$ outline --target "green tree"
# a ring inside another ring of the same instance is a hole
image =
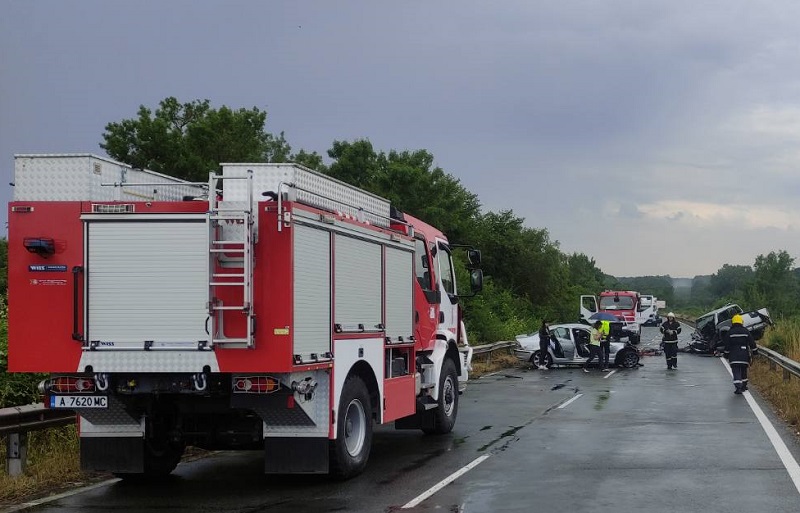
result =
[[[335,140],[327,155],[334,160],[326,170],[330,176],[374,193],[387,199],[398,209],[423,220],[447,233],[453,242],[466,243],[475,219],[479,215],[480,207],[477,196],[465,189],[456,178],[434,165],[434,156],[425,150],[376,152],[370,141],[362,139],[351,142]]]
[[[8,243],[7,239],[3,238],[0,241],[0,295],[6,296],[8,280]]]
[[[594,259],[582,253],[573,253],[567,257],[566,263],[568,267],[570,284],[574,287],[576,295],[595,293],[603,289],[605,277],[602,271],[597,267]]]
[[[668,276],[643,276],[639,277],[624,277],[618,278],[620,285],[624,288],[637,291],[643,294],[652,295],[656,296],[660,300],[664,300],[668,305],[673,303],[674,297],[674,291],[672,283],[672,278]]]
[[[754,282],[747,295],[748,307],[755,308],[765,305],[769,308],[771,313],[778,316],[789,315],[797,311],[798,307],[798,292],[800,288],[793,269],[794,259],[784,250],[757,256],[753,268]]]
[[[742,301],[745,296],[746,291],[753,285],[754,275],[753,268],[750,266],[725,264],[711,277],[709,285],[711,293],[718,298],[733,302],[737,302]]]
[[[328,151],[328,156],[335,161],[328,168],[327,173],[333,177],[355,186],[369,190],[374,189],[374,183],[379,172],[378,156],[369,140],[362,139],[351,142],[333,140],[332,147]]]
[[[282,131],[277,137],[265,131],[267,113],[255,107],[248,109],[242,108],[235,110],[225,106],[216,109],[211,106],[209,100],[195,100],[183,104],[173,97],[168,97],[160,102],[155,112],[143,105],[139,107],[137,117],[107,124],[103,135],[104,143],[99,144],[111,157],[134,167],[148,169],[192,181],[206,181],[209,171],[217,171],[221,162],[286,162],[298,156],[307,164],[311,162],[321,164],[321,156],[304,152],[293,155]]]

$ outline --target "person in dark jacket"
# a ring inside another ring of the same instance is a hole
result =
[[[587,373],[591,372],[587,369],[596,356],[598,360],[598,364],[601,364],[602,360],[600,347],[602,336],[600,329],[602,325],[601,321],[597,320],[593,325],[591,331],[590,339],[588,347],[589,351],[589,356],[584,365],[583,371]]]
[[[660,326],[660,331],[663,335],[662,340],[667,367],[668,370],[677,369],[677,355],[678,335],[681,331],[680,323],[676,321],[674,313],[670,312],[667,316],[667,320]]]
[[[733,382],[735,389],[734,394],[741,394],[748,389],[748,370],[752,354],[757,352],[757,345],[752,335],[743,325],[743,320],[741,315],[733,315],[732,322],[732,326],[725,337],[725,346],[724,355],[729,361],[733,376]]]
[[[547,370],[546,363],[551,335],[547,321],[543,320],[539,332],[539,355],[540,353],[538,369]]]

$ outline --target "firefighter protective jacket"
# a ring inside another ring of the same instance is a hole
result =
[[[725,340],[725,355],[731,364],[742,364],[749,365],[751,358],[751,352],[757,350],[757,345],[751,333],[740,324],[734,324],[727,333]]]
[[[678,338],[678,334],[681,332],[681,328],[680,323],[675,320],[668,320],[661,324],[660,330],[663,335],[662,342],[677,342]]]

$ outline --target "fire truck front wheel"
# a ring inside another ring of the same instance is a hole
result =
[[[446,359],[443,363],[439,383],[438,407],[426,413],[433,416],[433,428],[423,428],[423,431],[428,434],[445,434],[451,432],[455,424],[458,410],[458,377],[454,362],[450,359]]]
[[[366,465],[370,452],[372,441],[372,412],[370,398],[367,388],[362,379],[357,376],[350,376],[345,382],[340,399],[337,417],[337,438],[331,442],[330,459],[331,474],[343,480],[361,473]]]

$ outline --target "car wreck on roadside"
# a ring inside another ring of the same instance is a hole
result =
[[[743,319],[743,326],[751,332],[756,341],[763,338],[766,328],[774,324],[766,308],[745,312],[738,304],[728,304],[724,306],[711,311],[701,316],[696,320],[695,329],[691,336],[691,341],[686,350],[690,352],[711,353],[721,350],[725,335],[731,327],[731,318],[738,313]]]

